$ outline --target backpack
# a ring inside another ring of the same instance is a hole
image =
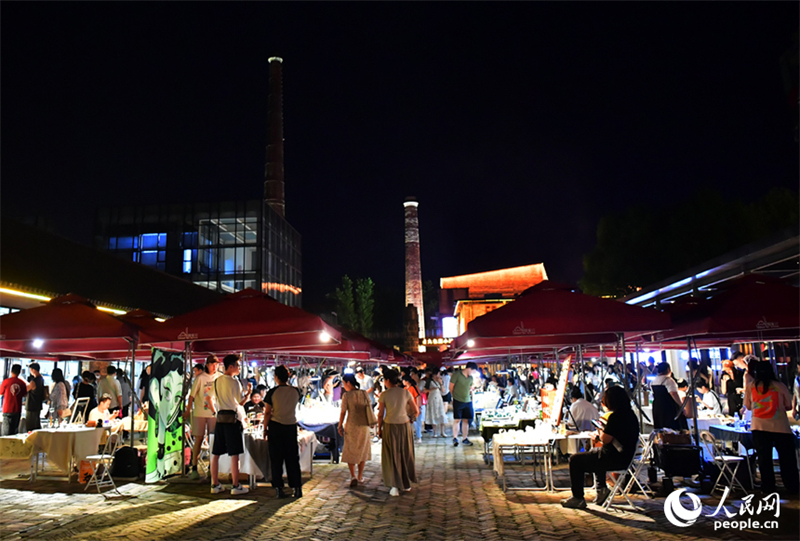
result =
[[[120,447],[114,454],[111,471],[112,477],[131,478],[138,478],[140,474],[141,462],[138,451],[134,448],[130,447]]]

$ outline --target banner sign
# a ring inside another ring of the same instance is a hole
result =
[[[148,430],[147,447],[146,483],[156,482],[167,476],[180,473],[184,463],[183,452],[184,427],[183,422],[184,395],[183,388],[184,361],[181,353],[165,351],[154,348],[152,352],[152,360],[149,384]]]

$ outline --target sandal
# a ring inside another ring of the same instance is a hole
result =
[[[358,481],[354,476],[350,481],[350,487],[353,488],[357,486],[358,482]]]

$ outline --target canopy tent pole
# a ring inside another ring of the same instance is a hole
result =
[[[697,412],[697,404],[695,396],[695,392],[694,377],[692,376],[691,365],[692,353],[691,336],[687,340],[687,345],[689,357],[689,377],[690,383],[689,392],[687,396],[690,397],[690,402],[692,406],[692,416],[694,432],[695,444],[700,446]]]
[[[132,449],[134,445],[135,411],[135,402],[134,398],[135,394],[135,355],[137,343],[135,339],[130,342],[131,346],[131,361],[130,380],[129,384],[131,397],[129,411],[131,418],[130,445]]]
[[[185,341],[184,358],[185,371],[183,383],[183,394],[181,400],[182,410],[185,409],[186,405],[187,392],[189,388],[189,382],[192,374],[191,367],[191,356],[190,341]],[[183,411],[181,411],[180,416],[183,427],[182,448],[180,460],[181,460],[181,477],[185,477],[187,476],[185,464],[185,454],[187,441],[186,440],[186,435],[185,422],[183,419]]]
[[[628,368],[626,353],[624,334],[619,333],[618,336],[621,343],[622,354],[623,362],[624,387],[630,399],[630,394],[628,376],[629,373]]]
[[[583,387],[583,395],[584,399],[587,399],[587,392],[585,378],[585,373],[583,353],[583,349],[581,345],[578,345],[578,352],[577,350],[580,365],[581,375],[581,383]]]
[[[640,428],[640,433],[644,433],[643,423],[644,425],[642,406],[642,389],[640,386],[642,376],[639,353],[639,344],[637,341],[636,346],[636,375],[635,398],[639,412]]]

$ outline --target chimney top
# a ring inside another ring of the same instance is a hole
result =
[[[407,196],[405,201],[404,203],[404,207],[411,206],[418,206],[419,204],[414,196]]]
[[[271,63],[272,62],[278,62],[282,63],[283,61],[283,59],[279,57],[271,57],[267,60]]]

